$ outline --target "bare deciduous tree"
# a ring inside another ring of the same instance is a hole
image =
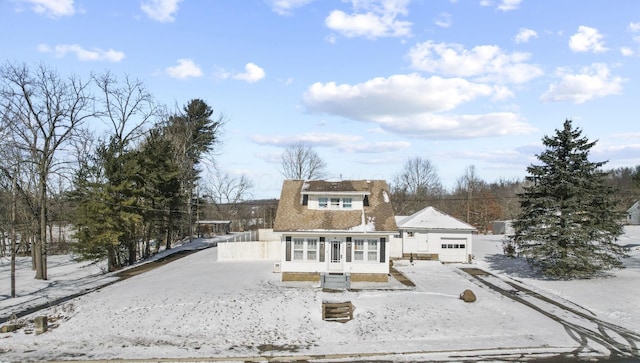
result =
[[[419,157],[415,157],[407,160],[403,166],[402,171],[393,178],[392,188],[394,209],[397,214],[404,215],[411,214],[429,205],[443,193],[443,189],[436,168],[430,160]]]
[[[145,127],[149,125],[150,121],[155,117],[160,115],[161,109],[157,104],[152,96],[141,81],[137,79],[133,80],[126,75],[121,83],[115,76],[108,72],[100,75],[93,75],[93,80],[100,90],[102,94],[101,101],[104,111],[104,118],[112,127],[112,136],[120,147],[124,147],[129,143],[142,135]]]
[[[246,175],[242,175],[239,177],[235,177],[223,171],[216,169],[212,179],[205,186],[203,191],[210,196],[216,204],[234,204],[245,200],[251,197],[250,191],[253,187],[253,183]]]
[[[323,178],[325,175],[326,164],[312,148],[310,145],[300,142],[289,145],[286,147],[281,159],[281,174],[288,179],[293,179],[310,180]]]
[[[252,197],[251,190],[254,186],[253,182],[245,175],[235,176],[221,170],[216,169],[211,179],[203,186],[202,191],[206,195],[208,200],[213,202],[215,210],[213,214],[216,218],[227,219],[233,219],[238,227],[244,224],[240,221],[250,218],[245,212],[247,208],[243,208],[243,202]]]
[[[7,62],[0,70],[0,102],[11,136],[11,143],[27,153],[37,175],[36,199],[37,203],[38,239],[34,246],[34,256],[37,279],[47,280],[47,257],[46,253],[47,229],[47,183],[49,175],[57,161],[56,154],[71,137],[85,120],[95,116],[92,98],[88,91],[89,84],[72,75],[65,79],[61,77],[53,70],[43,65],[31,70],[26,64],[18,65]]]
[[[414,157],[405,162],[402,172],[394,178],[394,185],[400,188],[405,189],[408,193],[419,196],[435,195],[440,193],[442,190],[442,186],[436,168],[430,160],[419,157]]]

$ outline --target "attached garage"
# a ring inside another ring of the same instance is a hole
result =
[[[400,238],[395,240],[402,244],[402,257],[406,258],[438,260],[442,262],[453,263],[461,263],[470,262],[472,255],[472,237],[476,229],[472,226],[457,219],[432,207],[428,207],[408,217],[397,216],[396,220],[400,233]]]

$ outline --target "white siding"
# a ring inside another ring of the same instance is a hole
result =
[[[402,236],[402,250],[403,254],[438,254],[440,262],[468,262],[469,257],[472,253],[472,235],[471,231],[463,231],[459,232],[453,231],[443,231],[439,232],[431,231],[419,231],[413,230],[413,237],[409,237],[408,231],[403,231]],[[442,248],[442,244],[465,245],[465,249]]]
[[[291,260],[287,262],[287,257],[286,236],[283,236],[280,252],[282,272],[310,272],[314,273],[335,272],[364,273],[389,273],[389,254],[391,246],[391,235],[348,235],[352,238],[351,245],[350,257],[351,262],[347,262],[347,245],[346,236],[332,236],[328,234],[318,235],[292,236],[291,243]],[[294,244],[296,238],[312,238],[318,240],[318,256],[315,261],[299,260],[294,260]],[[375,261],[354,261],[355,239],[374,239],[378,240],[378,253]],[[339,240],[341,249],[341,263],[333,265],[335,269],[330,269],[331,263],[331,240]],[[381,245],[380,238],[385,238],[385,251],[384,262],[380,262]],[[320,243],[319,241],[321,236],[325,237],[324,248],[324,252],[320,248]],[[324,261],[320,262],[320,253],[324,253],[324,257]]]

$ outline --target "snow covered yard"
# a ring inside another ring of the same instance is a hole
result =
[[[500,275],[504,275],[540,290],[572,302],[595,314],[600,318],[607,320],[640,333],[640,226],[625,226],[625,233],[620,239],[619,243],[629,249],[629,258],[625,259],[625,269],[611,271],[604,277],[582,280],[558,281],[546,279],[534,274],[524,260],[507,258],[502,253],[502,240],[505,236],[475,236],[474,241],[474,253],[477,258],[474,263],[479,267]]]
[[[470,265],[443,265],[437,262],[419,261],[412,265],[407,261],[397,262],[395,267],[417,285],[412,290],[398,283],[353,285],[353,291],[335,293],[325,292],[312,284],[280,282],[279,274],[272,273],[273,261],[217,262],[217,248],[210,248],[30,316],[46,315],[52,320],[49,332],[37,336],[25,328],[13,333],[0,335],[0,361],[14,362],[21,361],[128,358],[133,359],[222,357],[242,359],[248,357],[328,356],[337,359],[353,354],[379,354],[395,360],[437,359],[453,361],[506,354],[555,354],[572,351],[579,345],[566,332],[562,325],[521,304],[482,286],[469,275],[458,269]],[[627,269],[613,272],[611,277],[564,282],[536,279],[522,261],[502,257],[501,236],[475,236],[474,241],[475,266],[523,282],[531,288],[564,302],[570,301],[606,320],[635,331],[640,329],[637,306],[640,295],[640,248],[632,247]],[[354,319],[346,323],[326,322],[322,319],[322,301],[333,302],[351,301],[355,307]],[[0,308],[4,316],[10,300],[4,293],[4,286],[9,286],[8,274],[4,273],[7,262],[2,260],[0,282],[3,287]],[[640,229],[630,228],[622,241],[626,245],[639,244]],[[458,296],[466,289],[472,289],[479,299],[473,303],[464,303]],[[61,278],[52,268],[49,275],[71,284],[96,277]]]

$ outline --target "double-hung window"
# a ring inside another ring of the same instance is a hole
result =
[[[378,261],[379,247],[379,241],[376,239],[354,239],[353,260],[356,261],[367,261],[376,262]]]
[[[378,240],[376,239],[368,239],[367,242],[367,257],[368,261],[378,261]]]
[[[327,208],[328,206],[328,198],[322,197],[318,199],[319,207],[320,208]]]
[[[331,204],[331,208],[336,209],[338,209],[340,206],[340,198],[331,198],[330,200]]]
[[[348,209],[352,208],[352,198],[343,198],[342,201],[342,207],[346,209]]]
[[[294,238],[294,245],[293,252],[294,250],[293,258],[295,260],[304,260],[304,239],[302,238]]]
[[[355,239],[354,242],[354,255],[353,260],[356,261],[364,261],[364,255],[365,245],[364,240],[360,239]]]
[[[318,248],[318,243],[316,239],[307,239],[307,256],[306,260],[311,261],[315,261],[317,260]]]
[[[318,240],[315,238],[293,238],[293,261],[318,261]]]

